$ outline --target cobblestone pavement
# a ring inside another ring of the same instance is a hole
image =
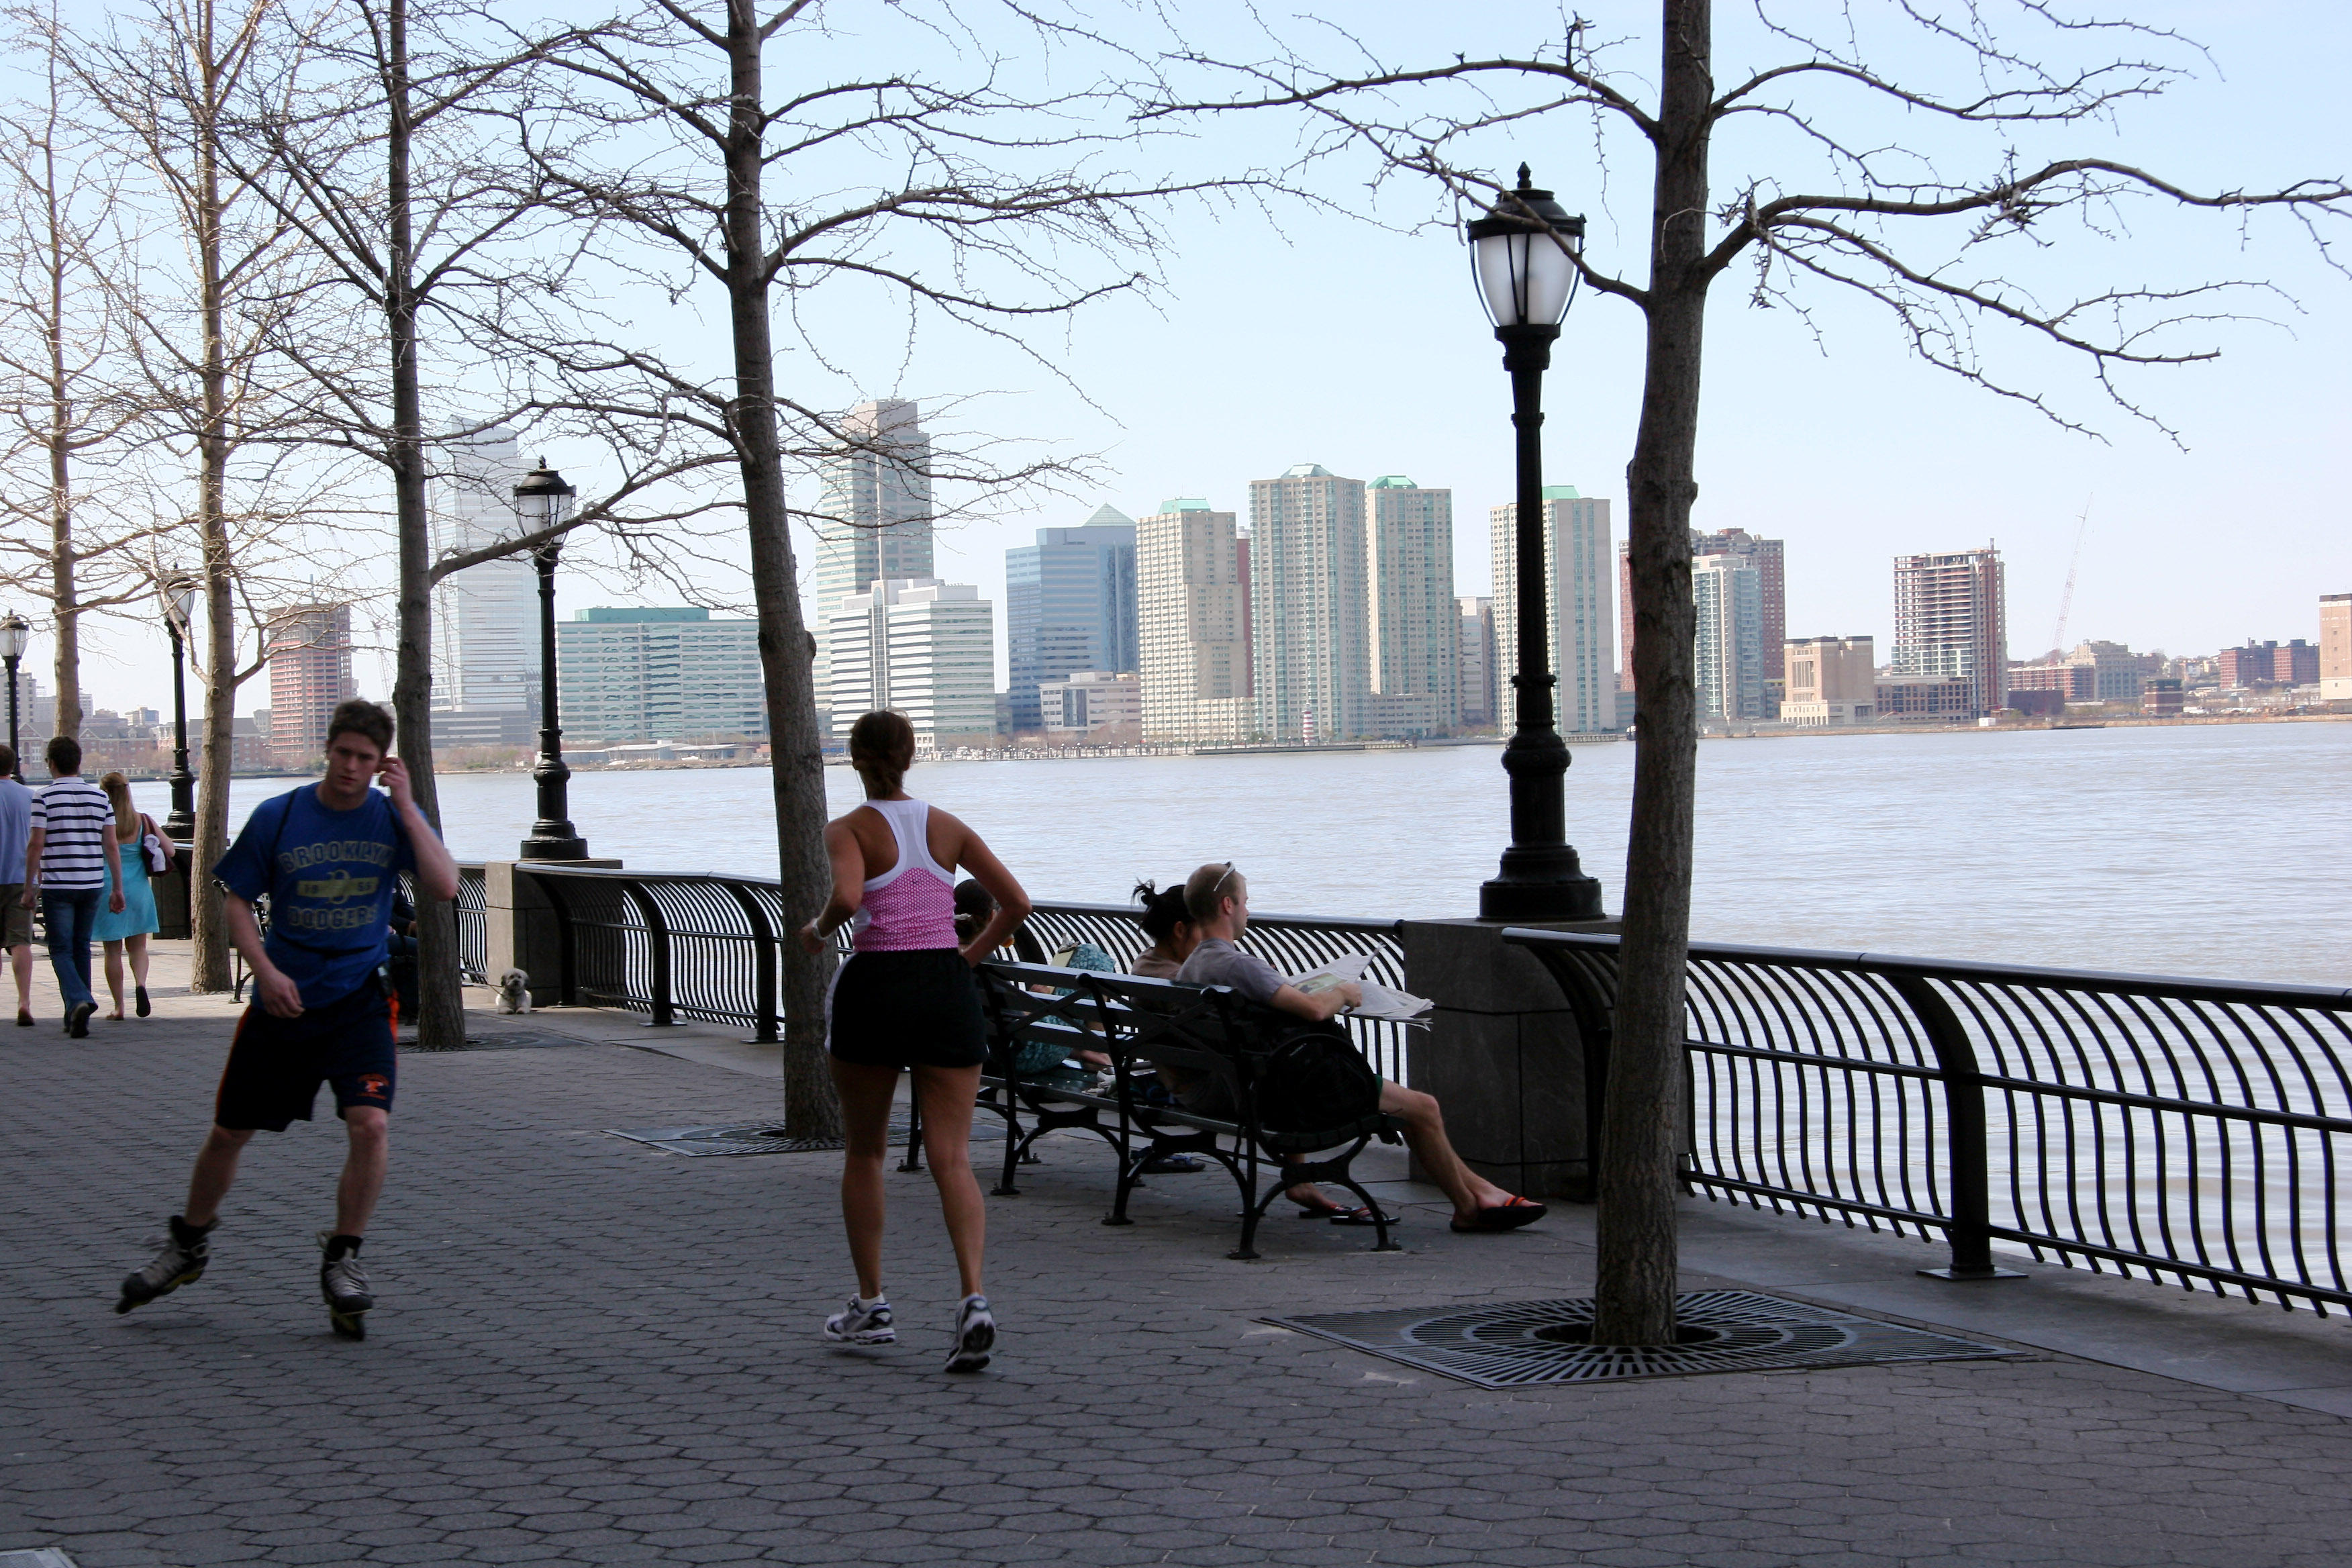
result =
[[[851,1288],[834,1210],[835,1156],[678,1159],[603,1135],[599,1129],[736,1120],[762,1109],[766,1089],[736,1071],[604,1044],[403,1057],[392,1186],[367,1254],[381,1300],[363,1345],[331,1337],[316,1296],[312,1232],[327,1223],[341,1138],[332,1121],[256,1141],[202,1282],[125,1318],[110,1314],[114,1288],[177,1204],[227,1031],[216,1004],[164,1002],[163,1017],[67,1043],[47,1028],[0,1037],[7,1290],[0,1313],[0,1548],[60,1547],[82,1568],[216,1563],[1282,1563],[1709,1565],[2343,1563],[2352,1531],[2352,1432],[2336,1416],[2063,1357],[1486,1393],[1261,1324],[1265,1315],[1580,1293],[1591,1280],[1579,1226],[1457,1237],[1425,1206],[1408,1212],[1402,1255],[1370,1255],[1367,1233],[1274,1219],[1264,1263],[1227,1262],[1229,1197],[1206,1176],[1155,1180],[1128,1229],[1103,1227],[1104,1160],[1089,1147],[1057,1148],[1015,1199],[992,1200],[991,1289],[1006,1329],[995,1369],[972,1380],[940,1374],[955,1282],[925,1177],[895,1175],[892,1288],[904,1338],[895,1352],[849,1352],[820,1342],[816,1323]]]

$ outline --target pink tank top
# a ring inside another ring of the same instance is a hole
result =
[[[928,849],[928,804],[912,799],[867,801],[864,805],[887,821],[897,843],[898,857],[890,871],[865,882],[862,906],[851,922],[855,950],[861,952],[898,952],[956,947],[952,875],[935,862]]]

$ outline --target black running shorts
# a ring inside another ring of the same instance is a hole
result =
[[[850,957],[837,975],[831,998],[829,1040],[831,1054],[844,1061],[872,1066],[961,1068],[983,1064],[987,1056],[986,1030],[977,981],[958,949],[940,948],[898,952],[859,952]]]
[[[268,1014],[257,1001],[240,1018],[217,1094],[215,1123],[229,1130],[284,1131],[292,1120],[310,1120],[320,1083],[332,1084],[339,1116],[358,1105],[390,1110],[394,1089],[396,1056],[387,998],[373,975],[358,990],[338,1001],[286,1019]]]

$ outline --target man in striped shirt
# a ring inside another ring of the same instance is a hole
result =
[[[53,781],[34,795],[22,903],[30,909],[37,889],[52,968],[66,1007],[66,1031],[75,1038],[88,1037],[88,1021],[96,1009],[91,988],[90,933],[101,897],[112,913],[122,910],[121,852],[114,832],[114,810],[103,791],[79,776],[82,749],[73,736],[53,736],[45,749]]]

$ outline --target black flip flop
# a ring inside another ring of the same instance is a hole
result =
[[[1381,1224],[1393,1225],[1399,1223],[1398,1216],[1391,1215],[1375,1215],[1374,1210],[1360,1206],[1331,1215],[1329,1223],[1338,1226],[1367,1226]]]
[[[1471,1222],[1465,1223],[1458,1217],[1451,1220],[1451,1229],[1456,1232],[1497,1232],[1514,1229],[1544,1218],[1548,1211],[1546,1205],[1520,1197],[1514,1197],[1509,1203],[1479,1209]]]

